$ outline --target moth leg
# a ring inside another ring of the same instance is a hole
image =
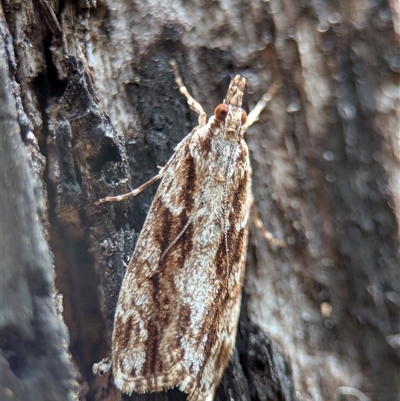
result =
[[[206,123],[206,114],[203,109],[201,105],[192,97],[187,89],[184,85],[178,69],[177,64],[175,60],[170,60],[169,64],[170,64],[173,69],[176,84],[177,84],[180,92],[186,99],[189,106],[191,110],[195,111],[199,116],[199,127],[203,127]]]
[[[259,116],[264,109],[271,100],[277,91],[280,87],[280,83],[276,82],[269,89],[262,97],[251,112],[248,114],[246,122],[242,127],[242,134],[244,134],[249,127],[258,120]]]
[[[283,247],[286,246],[286,242],[277,238],[273,236],[274,235],[267,230],[266,230],[261,220],[258,215],[255,205],[252,202],[251,209],[251,214],[255,225],[260,231],[265,239],[271,244],[279,247]]]
[[[120,201],[136,196],[150,185],[159,179],[163,176],[165,171],[165,167],[163,168],[162,168],[158,174],[143,184],[139,187],[132,191],[121,195],[115,196],[109,196],[101,199],[96,202],[95,201],[95,205],[99,205],[105,202]]]

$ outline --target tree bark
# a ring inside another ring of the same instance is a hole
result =
[[[68,338],[66,327],[57,315],[53,284],[53,265],[42,222],[43,212],[38,202],[37,191],[43,191],[42,183],[38,179],[38,172],[43,170],[43,158],[37,151],[33,134],[25,131],[25,147],[21,139],[24,124],[27,120],[22,109],[16,110],[22,105],[18,86],[14,80],[15,64],[9,33],[3,19],[0,19],[0,59],[5,61],[0,62],[0,186],[1,190],[0,209],[0,348],[1,400],[30,401],[40,400],[47,401],[69,401],[75,399],[73,390],[75,373],[67,352]]]
[[[2,89],[15,102],[12,118],[18,122],[18,141],[2,149],[2,174],[6,176],[13,163],[27,159],[35,182],[16,176],[7,187],[2,180],[2,204],[23,213],[25,205],[12,201],[11,191],[35,191],[24,203],[35,212],[53,253],[56,276],[55,285],[63,300],[63,317],[69,331],[69,349],[79,373],[80,389],[74,393],[80,400],[122,400],[110,376],[98,377],[92,375],[92,364],[110,355],[110,335],[120,285],[157,185],[129,201],[96,206],[95,201],[105,196],[124,193],[152,178],[171,156],[175,147],[196,124],[197,118],[178,92],[168,60],[176,59],[187,88],[209,115],[224,96],[231,77],[238,73],[247,79],[244,107],[248,112],[274,82],[282,86],[256,124],[249,129],[246,139],[251,152],[255,205],[266,228],[287,244],[282,249],[269,244],[251,222],[243,300],[236,349],[214,399],[225,400],[400,400],[400,332],[399,221],[400,217],[399,134],[400,10],[396,1],[362,2],[228,0],[222,1],[148,1],[122,0],[84,1],[30,0],[24,1],[1,1],[1,44],[11,84],[2,79]],[[24,234],[22,224],[6,220],[8,208],[2,215],[2,245],[7,251],[22,234],[36,245],[43,241],[34,231]],[[50,391],[62,376],[64,383],[72,380],[73,371],[61,350],[65,337],[59,337],[58,358],[61,367],[50,374],[47,399],[59,399]],[[131,395],[134,400],[185,400],[185,396],[174,389],[163,395]],[[20,281],[11,272],[18,263],[17,253],[12,253],[13,263],[2,263],[11,287]],[[26,375],[45,374],[51,365],[46,349],[39,349],[45,363]],[[35,388],[19,382],[13,394],[34,394]],[[51,319],[43,319],[43,330],[55,330]],[[25,325],[17,311],[10,312],[17,325]],[[17,338],[11,337],[1,351],[16,344]],[[1,312],[4,316],[9,300],[3,297]],[[9,376],[3,376],[3,387],[11,388]],[[20,269],[29,270],[29,265],[20,262]],[[51,288],[46,277],[46,298]],[[6,356],[4,366],[12,366]],[[57,391],[70,391],[66,385]]]

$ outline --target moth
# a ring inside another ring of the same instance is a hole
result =
[[[175,62],[171,61],[176,83],[192,110],[199,114],[198,126],[178,144],[171,158],[155,177],[131,193],[102,199],[98,203],[106,201],[119,201],[136,195],[153,182],[162,178],[123,280],[116,309],[112,339],[112,367],[115,384],[124,393],[158,392],[176,387],[188,395],[188,401],[211,401],[229,360],[236,336],[246,256],[249,214],[253,201],[251,185],[251,169],[248,148],[243,138],[248,127],[256,121],[277,88],[276,84],[267,92],[249,115],[241,107],[246,80],[238,75],[231,80],[224,102],[215,108],[214,114],[206,123],[206,115],[200,104],[193,99],[184,85]]]

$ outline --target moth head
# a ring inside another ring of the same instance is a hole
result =
[[[242,105],[242,101],[246,82],[246,79],[241,77],[237,74],[231,81],[225,98],[223,103],[226,104],[234,106],[239,107]]]
[[[241,127],[246,123],[247,117],[247,113],[240,107],[229,105],[231,104],[222,103],[215,108],[214,113],[214,118],[220,127],[221,131],[220,136],[233,141],[240,141],[242,138],[241,131]]]
[[[232,141],[240,141],[242,137],[241,127],[246,123],[247,118],[247,114],[241,107],[244,91],[246,80],[238,75],[231,80],[224,102],[216,107],[214,113],[214,118],[221,128],[220,135],[222,137]]]

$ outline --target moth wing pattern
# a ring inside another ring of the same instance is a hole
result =
[[[225,100],[227,113],[226,118],[211,117],[206,125],[195,128],[178,146],[163,172],[163,177],[152,204],[124,278],[116,309],[112,339],[112,362],[114,379],[117,387],[124,393],[156,392],[177,387],[188,395],[188,401],[211,401],[228,362],[236,336],[247,247],[249,213],[252,202],[251,171],[248,148],[243,139],[245,118],[240,108],[245,80],[237,76],[232,81]]]
[[[197,131],[198,135],[191,134],[181,143],[167,168],[146,220],[123,282],[116,310],[112,343],[113,374],[118,388],[127,393],[159,391],[177,386],[190,395],[189,400],[204,401],[214,391],[222,375],[234,344],[239,310],[247,240],[247,223],[251,182],[247,146],[243,143],[243,173],[237,184],[238,190],[230,192],[232,199],[228,203],[232,205],[228,219],[231,223],[227,239],[232,251],[227,259],[225,251],[224,221],[221,206],[224,202],[222,185],[209,176],[190,154],[190,146],[202,134]],[[210,201],[218,205],[210,212]],[[238,214],[242,217],[241,222],[237,218]]]

